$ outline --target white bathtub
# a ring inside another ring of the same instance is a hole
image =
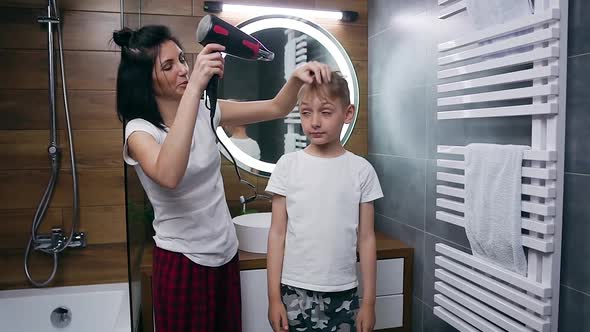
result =
[[[131,327],[129,309],[129,292],[127,283],[115,283],[111,284],[31,289],[0,291],[0,332],[120,332],[131,332]],[[59,307],[64,307],[70,310],[71,316],[70,322],[66,327],[58,328],[53,326],[50,317],[52,312]]]

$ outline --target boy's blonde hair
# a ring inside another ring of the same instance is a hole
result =
[[[350,105],[350,94],[347,81],[346,80],[339,71],[332,71],[331,73],[330,82],[324,82],[320,85],[315,81],[311,84],[304,84],[298,94],[298,103],[300,104],[304,97],[311,92],[316,94],[319,97],[329,99],[339,99],[344,107]]]

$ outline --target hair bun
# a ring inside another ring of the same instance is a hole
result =
[[[126,27],[121,30],[113,32],[113,39],[116,44],[121,47],[129,47],[129,43],[131,38],[134,33],[134,31],[129,28]]]

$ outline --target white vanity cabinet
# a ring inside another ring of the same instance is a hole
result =
[[[376,233],[377,249],[376,316],[376,331],[401,332],[411,332],[411,302],[413,250],[398,240],[394,240],[382,234]],[[241,275],[242,319],[243,332],[272,332],[267,317],[268,305],[266,267],[266,255],[239,251]],[[142,312],[143,330],[147,332],[153,332],[152,289],[152,247],[147,247],[145,251],[141,266],[142,284]],[[362,297],[362,286],[359,286],[359,293]],[[361,284],[360,267],[357,267]]]
[[[393,331],[409,331],[409,320],[404,327],[404,310],[410,310],[404,307],[404,296],[411,296],[411,294],[404,294],[404,262],[407,258],[390,258],[388,259],[380,259],[377,264],[376,303],[375,309],[376,313],[376,330]],[[268,306],[266,269],[241,270],[242,316],[243,332],[272,332],[267,317]],[[361,282],[360,275],[360,266],[358,266],[359,282]],[[362,287],[359,287],[359,295],[362,295]]]

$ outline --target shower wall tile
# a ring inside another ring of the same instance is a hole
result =
[[[586,33],[590,28],[590,23],[588,19],[590,16],[590,3],[586,0],[569,0],[568,41],[568,55],[571,56],[590,53],[590,40],[587,38]]]
[[[376,202],[375,208],[376,212],[395,220],[401,223],[406,224],[420,230],[424,230],[424,218],[425,160],[404,158],[384,155],[370,155],[368,160],[372,161],[377,173],[382,187],[384,191],[384,197]]]
[[[565,166],[566,172],[590,174],[590,129],[590,111],[590,54],[581,56],[572,57],[568,59],[567,94],[566,117],[566,145]]]
[[[395,90],[370,96],[370,103],[372,108],[378,110],[377,112],[372,112],[370,119],[370,127],[378,129],[369,131],[369,141],[376,143],[371,145],[370,153],[394,155],[411,158],[424,158],[426,154],[426,143],[424,133],[426,129],[424,91],[425,90],[421,87]]]
[[[580,257],[590,257],[590,242],[588,238],[590,234],[590,206],[588,203],[588,191],[590,187],[590,175],[565,174],[564,208],[562,238],[562,252],[561,283],[577,290],[590,294],[590,264],[581,263]]]
[[[412,302],[412,332],[422,332],[423,330],[423,302],[418,299],[417,297],[413,297]]]
[[[576,290],[563,286],[560,289],[559,321],[559,331],[567,332],[572,331],[590,331],[590,317],[588,314],[590,311],[590,294],[586,293],[582,293]]]
[[[393,16],[399,9],[400,5],[400,1],[382,0],[373,0],[368,2],[368,8],[371,18],[368,23],[368,29],[369,37],[373,37],[375,34],[383,32],[383,30],[389,28],[392,24],[391,20]]]

